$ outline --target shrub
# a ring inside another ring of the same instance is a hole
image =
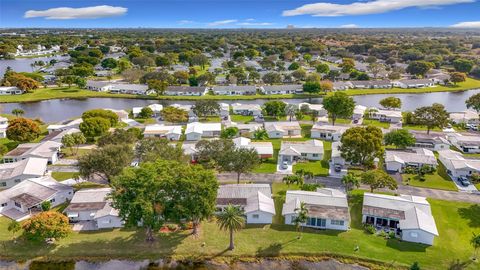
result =
[[[371,234],[375,234],[376,230],[374,226],[371,224],[366,224],[364,227],[364,228],[366,232]]]
[[[321,187],[320,185],[316,184],[304,184],[301,186],[301,190],[306,191],[316,191],[317,189],[317,188]]]

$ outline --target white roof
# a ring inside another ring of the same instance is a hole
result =
[[[357,114],[361,114],[362,116],[365,112],[367,108],[368,107],[366,107],[362,105],[355,105],[354,112],[352,113]]]
[[[181,134],[182,130],[182,127],[178,125],[174,126],[168,126],[161,124],[155,124],[153,125],[148,125],[145,127],[144,134]]]
[[[399,220],[400,229],[405,230],[422,230],[435,235],[438,235],[438,231],[436,227],[434,219],[432,215],[430,205],[424,196],[422,197],[410,195],[405,195],[395,196],[379,194],[364,193],[364,198],[363,205],[382,209],[395,210],[404,214]],[[377,213],[381,213],[381,211],[376,211]]]
[[[220,185],[217,194],[217,198],[247,198],[260,192],[267,196],[267,197],[271,197],[271,188],[269,184],[228,184],[226,185]]]
[[[75,193],[71,201],[71,203],[85,203],[100,202],[104,202],[107,196],[111,191],[111,188],[97,188],[93,189],[83,189],[76,192]]]
[[[192,133],[201,133],[211,131],[221,131],[221,123],[208,123],[195,122],[187,124],[187,126],[185,132],[185,134]]]
[[[467,111],[450,113],[450,118],[453,120],[472,120],[479,119],[479,116],[477,112],[470,110],[465,110]]]
[[[193,143],[183,142],[182,147],[182,151],[183,149],[184,154],[189,155],[193,154],[197,152],[196,145],[196,143]]]
[[[368,109],[375,111],[374,112],[378,115],[383,115],[387,117],[400,118],[402,118],[402,112],[397,110],[386,110],[380,109],[373,107]]]
[[[132,113],[135,114],[139,114],[143,108],[144,107],[133,107],[132,109]]]
[[[73,193],[73,188],[67,185],[61,183],[48,176],[44,176],[46,177],[28,179],[23,181],[9,189],[0,192],[0,202],[8,202],[13,198],[22,194],[26,194],[30,197],[34,198],[39,203],[51,198],[58,192],[63,191],[72,191]]]
[[[235,103],[231,105],[233,110],[240,110],[257,111],[261,111],[262,109],[260,105],[256,104],[247,104]]]
[[[151,110],[152,109],[153,112],[157,113],[162,111],[163,109],[163,105],[159,104],[152,104],[148,106]]]
[[[283,122],[265,122],[264,125],[266,131],[269,132],[276,131],[285,132],[289,130],[302,130],[298,121],[285,121]]]
[[[49,159],[31,157],[17,162],[0,164],[0,180],[11,179],[23,175],[38,176],[42,176],[46,173],[48,160]]]
[[[259,155],[273,155],[273,144],[270,142],[253,142],[248,138],[243,137],[239,137],[232,140],[237,148],[244,148],[255,149]]]
[[[299,109],[300,108],[304,105],[307,105],[310,110],[318,111],[321,112],[319,111],[323,111],[325,110],[322,104],[315,104],[305,103],[306,102],[298,104]]]
[[[444,149],[446,150],[442,150],[438,151],[439,157],[446,167],[452,169],[466,169],[471,170],[480,171],[480,160],[478,159],[468,159],[464,158],[463,154],[459,152],[451,150],[452,149]]]
[[[420,208],[414,207],[405,211],[405,219],[399,221],[399,225],[402,230],[422,230],[429,233],[433,234],[437,236],[439,235],[434,219],[432,215],[423,211]]]
[[[62,146],[61,142],[49,141],[38,143],[27,143],[18,145],[16,149],[14,149],[6,154],[4,156],[31,156],[45,158],[51,158],[58,150]]]
[[[257,191],[257,193],[247,198],[247,203],[245,207],[244,208],[245,213],[249,213],[253,212],[258,211],[266,212],[275,215],[275,209],[274,202],[272,198],[267,196],[263,193],[261,191]]]
[[[312,128],[312,130],[322,131],[326,132],[337,133],[343,134],[348,128],[349,127],[343,126],[337,126],[321,124],[315,124]]]
[[[414,163],[432,165],[438,165],[437,160],[432,151],[427,149],[421,148],[411,151],[397,151],[387,150],[385,153],[385,162],[398,162],[402,164],[410,163]]]
[[[337,141],[336,142],[332,142],[331,146],[332,150],[331,157],[333,158],[337,157],[341,157],[341,151],[339,149],[340,145],[341,147],[341,142]]]
[[[324,151],[323,142],[319,140],[310,140],[306,141],[282,141],[281,144],[281,148],[279,154],[282,155],[294,155],[299,156],[303,153],[322,154],[323,154]]]
[[[288,190],[286,194],[285,204],[283,205],[282,215],[291,214],[295,214],[295,209],[299,207],[301,202],[303,202],[308,205],[319,206],[328,206],[348,208],[348,203],[346,194],[341,191],[336,189],[326,188],[320,188],[315,192],[310,191],[292,190]]]

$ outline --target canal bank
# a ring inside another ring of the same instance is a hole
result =
[[[84,111],[97,108],[105,108],[129,110],[134,107],[144,107],[154,103],[159,103],[165,106],[176,103],[191,105],[196,102],[193,100],[163,100],[141,99],[133,99],[117,97],[94,97],[94,98],[72,99],[74,98],[60,99],[51,99],[35,102],[6,103],[0,104],[0,112],[9,113],[14,109],[19,108],[25,111],[25,116],[31,118],[39,118],[48,123],[56,122],[81,116]],[[462,111],[466,109],[465,101],[472,95],[480,93],[480,89],[457,92],[442,92],[415,94],[387,94],[363,95],[353,96],[356,103],[364,106],[371,107],[379,106],[379,101],[385,97],[396,96],[402,100],[402,111],[412,111],[421,106],[429,106],[433,103],[439,103],[444,105],[449,112],[453,112]],[[298,104],[304,102],[316,103],[317,104],[322,102],[322,98],[317,97],[313,98],[279,98],[279,100],[294,104]],[[257,98],[248,100],[230,100],[220,99],[216,101],[230,104],[238,102],[248,104],[263,104],[270,99]]]

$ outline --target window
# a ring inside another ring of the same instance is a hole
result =
[[[313,157],[319,157],[319,154],[312,154]]]
[[[17,202],[14,203],[16,207],[21,208],[21,204]]]
[[[291,222],[292,224],[295,223],[296,216],[291,216]]]
[[[2,203],[0,206],[3,207],[7,206],[9,204],[7,203]]]
[[[4,187],[8,184],[5,182],[0,182],[0,186],[3,187]]]
[[[55,202],[55,198],[53,198],[49,201],[52,203]]]
[[[259,215],[257,214],[253,214],[252,217],[254,219],[259,219]]]
[[[305,153],[301,153],[301,156],[306,157],[308,155]]]
[[[15,179],[14,182],[16,183],[20,183],[21,180],[19,179]]]
[[[331,225],[343,226],[344,225],[344,221],[342,220],[331,220]]]

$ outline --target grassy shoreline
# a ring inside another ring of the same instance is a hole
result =
[[[477,205],[472,204],[429,199],[440,235],[432,246],[405,242],[368,234],[363,229],[361,222],[362,197],[363,191],[358,190],[353,192],[350,201],[351,229],[345,232],[341,231],[305,229],[301,239],[297,239],[298,234],[293,226],[275,223],[270,225],[250,225],[235,234],[235,251],[224,251],[228,244],[228,234],[219,230],[217,225],[212,221],[202,223],[198,237],[193,237],[189,231],[181,231],[156,234],[157,241],[150,243],[145,242],[145,233],[143,229],[119,229],[74,233],[50,246],[40,242],[29,242],[21,239],[15,244],[12,240],[12,234],[6,230],[9,222],[5,217],[0,217],[0,259],[19,261],[33,260],[64,261],[77,260],[99,261],[109,259],[144,260],[157,260],[161,258],[190,261],[217,260],[238,261],[241,257],[255,262],[265,258],[290,259],[299,258],[309,260],[335,259],[347,263],[368,263],[379,266],[371,269],[407,269],[413,262],[418,261],[422,269],[447,269],[450,264],[458,262],[467,264],[466,270],[477,269],[476,263],[471,264],[470,257],[474,252],[469,243],[472,233],[478,230],[480,213]],[[277,196],[284,196],[277,187]],[[359,249],[355,250],[356,245]]]
[[[0,96],[0,103],[33,102],[54,99],[73,99],[96,98],[125,98],[151,100],[197,100],[201,99],[224,100],[244,100],[267,99],[301,99],[316,98],[324,96],[323,94],[314,95],[304,94],[268,95],[231,96],[220,95],[192,96],[143,96],[124,94],[113,94],[101,92],[97,92],[76,88],[78,87],[60,87],[58,88],[51,88],[39,89],[34,92],[21,95]],[[344,92],[351,96],[360,95],[387,94],[416,94],[440,92],[455,92],[472,90],[476,89],[480,89],[480,80],[468,78],[466,82],[460,83],[456,86],[439,86],[427,88],[413,89],[392,88],[390,89],[355,89],[345,90]],[[331,95],[331,92],[326,94]]]

